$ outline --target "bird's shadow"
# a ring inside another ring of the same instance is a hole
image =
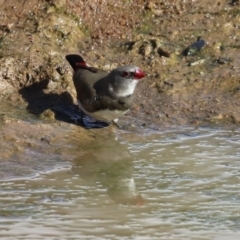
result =
[[[59,113],[58,111],[54,110],[56,106],[60,106],[63,104],[69,105],[69,106],[73,107],[77,106],[73,103],[73,100],[71,96],[68,92],[64,92],[60,94],[52,93],[45,93],[43,89],[47,89],[49,82],[49,80],[43,80],[43,81],[35,83],[29,86],[23,88],[19,90],[19,93],[26,102],[28,103],[27,110],[31,113],[35,115],[40,115],[49,109],[54,112],[55,116],[56,119],[62,121],[73,123],[72,120],[67,117],[63,114]]]
[[[28,103],[27,110],[31,113],[38,116],[42,114],[47,110],[53,111],[56,121],[57,120],[78,125],[88,129],[91,128],[100,128],[108,126],[109,124],[104,122],[98,121],[88,116],[78,109],[78,106],[74,102],[72,96],[66,91],[60,94],[54,93],[45,93],[44,90],[48,88],[49,80],[42,80],[44,81],[34,83],[31,85],[23,88],[19,90],[19,93],[26,102]]]

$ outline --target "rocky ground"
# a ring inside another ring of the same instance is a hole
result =
[[[0,0],[0,96],[2,102],[26,103],[29,111],[39,116],[44,113],[46,117],[55,117],[45,112],[52,106],[64,101],[75,102],[75,92],[71,77],[72,72],[64,57],[67,53],[80,53],[89,64],[98,67],[109,70],[117,66],[131,63],[138,66],[147,73],[147,78],[138,85],[134,104],[128,115],[141,120],[142,125],[153,123],[159,126],[166,127],[180,125],[230,125],[239,126],[240,122],[240,13],[240,2],[236,0],[223,0],[215,1],[210,5],[208,0],[166,1],[149,0],[123,1],[103,0],[82,1],[72,0],[34,0],[30,1]],[[185,56],[181,55],[184,49],[196,41],[199,36],[207,42],[204,48],[195,54]]]

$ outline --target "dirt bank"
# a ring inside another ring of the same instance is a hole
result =
[[[11,102],[27,102],[29,111],[39,115],[52,105],[62,101],[75,101],[75,92],[71,78],[71,70],[64,58],[66,53],[79,53],[87,60],[88,64],[108,70],[123,64],[133,63],[146,71],[148,77],[138,87],[134,104],[129,115],[146,122],[150,122],[160,126],[183,125],[193,124],[198,125],[235,125],[239,126],[240,122],[240,27],[239,1],[218,0],[210,5],[208,0],[186,1],[146,1],[142,0],[117,2],[110,0],[101,1],[97,0],[89,1],[63,0],[6,1],[0,0],[0,88],[2,101]],[[200,35],[207,45],[193,56],[181,56],[181,52],[188,46],[195,42]]]

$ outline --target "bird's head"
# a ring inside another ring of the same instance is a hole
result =
[[[125,97],[131,95],[132,95],[139,80],[145,77],[145,73],[137,67],[135,66],[128,65],[126,66],[122,66],[115,69],[110,72],[108,76],[110,80],[109,90],[114,93],[117,97]]]

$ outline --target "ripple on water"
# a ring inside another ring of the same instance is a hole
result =
[[[141,207],[116,204],[109,196],[106,188],[103,182],[97,180],[87,181],[83,179],[81,173],[77,174],[68,169],[41,174],[37,177],[29,179],[9,180],[0,182],[0,239],[122,239],[218,239],[240,239],[240,197],[239,193],[240,185],[240,158],[239,131],[199,129],[184,133],[165,133],[147,136],[144,141],[132,141],[128,143],[128,147],[134,159],[134,176],[139,191],[147,202]]]

